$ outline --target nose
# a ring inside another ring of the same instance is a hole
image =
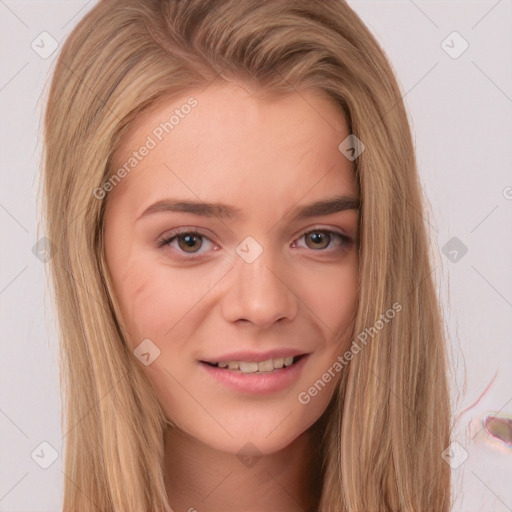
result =
[[[242,321],[249,322],[263,328],[268,327],[279,321],[292,320],[296,316],[298,308],[298,300],[291,287],[293,283],[289,272],[285,271],[285,266],[274,257],[271,250],[265,249],[255,261],[249,262],[235,254],[234,265],[229,274],[229,279],[226,284],[226,291],[222,303],[223,316],[230,322]]]

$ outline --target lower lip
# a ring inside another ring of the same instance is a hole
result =
[[[258,372],[247,374],[236,371],[215,367],[201,362],[200,364],[205,370],[210,375],[216,380],[230,388],[242,393],[259,394],[267,394],[277,392],[285,389],[294,383],[299,377],[303,366],[304,366],[309,355],[304,355],[296,363],[291,366],[269,372]]]

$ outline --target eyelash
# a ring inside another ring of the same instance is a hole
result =
[[[351,245],[353,241],[350,237],[340,232],[327,229],[322,229],[312,229],[305,232],[296,240],[298,240],[313,233],[319,233],[326,234],[332,237],[333,235],[338,237],[341,241],[341,245],[336,249],[317,249],[319,250],[311,249],[311,251],[320,253],[342,251],[348,249]],[[200,232],[188,229],[179,228],[174,230],[164,238],[158,241],[157,244],[158,248],[162,248],[166,246],[170,246],[173,241],[181,235],[193,235],[200,238],[204,238],[209,240],[213,243],[207,236]],[[200,258],[202,253],[187,253],[177,249],[182,255],[190,255],[188,256],[184,256],[185,259],[191,260]],[[330,245],[332,240],[328,241]]]

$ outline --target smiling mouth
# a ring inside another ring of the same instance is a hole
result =
[[[245,374],[256,373],[268,373],[278,371],[292,366],[305,356],[307,354],[303,354],[298,356],[291,356],[275,358],[271,358],[261,362],[249,361],[228,361],[214,362],[202,361],[200,362],[210,366],[228,371],[232,371]]]

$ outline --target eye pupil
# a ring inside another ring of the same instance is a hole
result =
[[[194,246],[199,238],[195,235],[190,234],[187,234],[183,235],[179,235],[178,237],[180,248],[184,249],[185,250],[190,249],[194,249]],[[185,241],[185,246],[183,247],[181,243],[181,241]]]
[[[330,238],[328,234],[320,232],[313,232],[309,234],[309,238],[313,240],[315,244],[321,243],[323,239],[324,240],[327,240],[327,244],[329,242]],[[318,245],[315,247],[318,248]]]

